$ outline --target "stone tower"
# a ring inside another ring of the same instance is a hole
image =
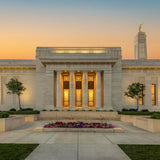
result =
[[[143,33],[140,29],[139,31],[135,38],[134,43],[134,59],[147,59],[147,48],[146,39],[146,35],[144,31]]]

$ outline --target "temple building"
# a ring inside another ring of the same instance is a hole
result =
[[[12,78],[16,78],[23,83],[26,88],[26,90],[21,97],[22,103],[22,107],[31,107],[40,110],[44,109],[49,110],[60,109],[68,109],[72,110],[77,109],[87,110],[91,109],[102,110],[120,110],[123,108],[136,108],[136,100],[124,96],[124,93],[129,85],[135,82],[139,82],[145,85],[145,89],[144,92],[145,96],[139,100],[140,109],[147,109],[151,111],[160,111],[160,60],[155,60],[147,59],[146,33],[139,31],[135,38],[134,49],[134,60],[123,60],[121,54],[121,47],[37,47],[36,52],[36,60],[0,60],[0,110],[7,110],[11,108],[18,108],[18,99],[16,95],[7,94],[7,89],[5,84]]]

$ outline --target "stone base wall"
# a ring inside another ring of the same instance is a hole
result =
[[[26,122],[25,121],[25,117],[23,116],[18,116],[20,117],[16,117],[2,118],[0,120],[0,132],[3,132],[11,130],[21,126],[25,124]]]
[[[133,123],[134,117],[150,117],[150,116],[136,115],[137,116],[133,115],[120,115],[120,121],[128,123]]]
[[[66,119],[71,120],[69,119],[74,120],[119,120],[120,118],[117,112],[101,112],[87,111],[89,112],[85,111],[84,112],[82,111],[42,111],[38,116],[38,120],[62,120]]]
[[[160,120],[156,119],[147,118],[143,117],[134,117],[133,121],[133,125],[137,127],[151,132],[156,133],[160,133]]]

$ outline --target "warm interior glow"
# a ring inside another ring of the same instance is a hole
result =
[[[82,94],[82,90],[80,89],[76,89],[76,106],[81,106],[82,104],[82,98],[81,100]]]
[[[64,89],[64,106],[68,106],[69,104],[69,90],[68,89]]]
[[[154,84],[152,84],[152,105],[156,105],[156,85]]]
[[[91,49],[93,50],[56,50],[53,52],[58,53],[105,53],[105,51],[103,50],[95,50]]]
[[[94,103],[93,104],[94,98],[93,93],[94,95],[94,90],[92,89],[90,89],[88,90],[89,94],[89,107],[92,107]]]

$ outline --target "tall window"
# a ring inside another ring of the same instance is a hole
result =
[[[156,105],[156,84],[152,84],[152,105]]]
[[[88,106],[90,107],[94,107],[95,105],[95,73],[93,72],[89,72],[88,75]]]
[[[70,83],[70,77],[69,72],[65,72],[62,74],[63,82],[63,106],[66,107],[64,106],[69,106],[69,96],[70,98],[69,94],[70,96],[70,88],[69,83],[70,85],[69,81]]]
[[[80,72],[76,72],[75,75],[75,103],[77,107],[81,107],[82,105],[82,73]]]
[[[144,94],[143,89],[140,94],[139,103],[139,105],[144,105],[144,101],[143,94],[143,92]],[[142,89],[143,88],[143,84],[141,84]]]

